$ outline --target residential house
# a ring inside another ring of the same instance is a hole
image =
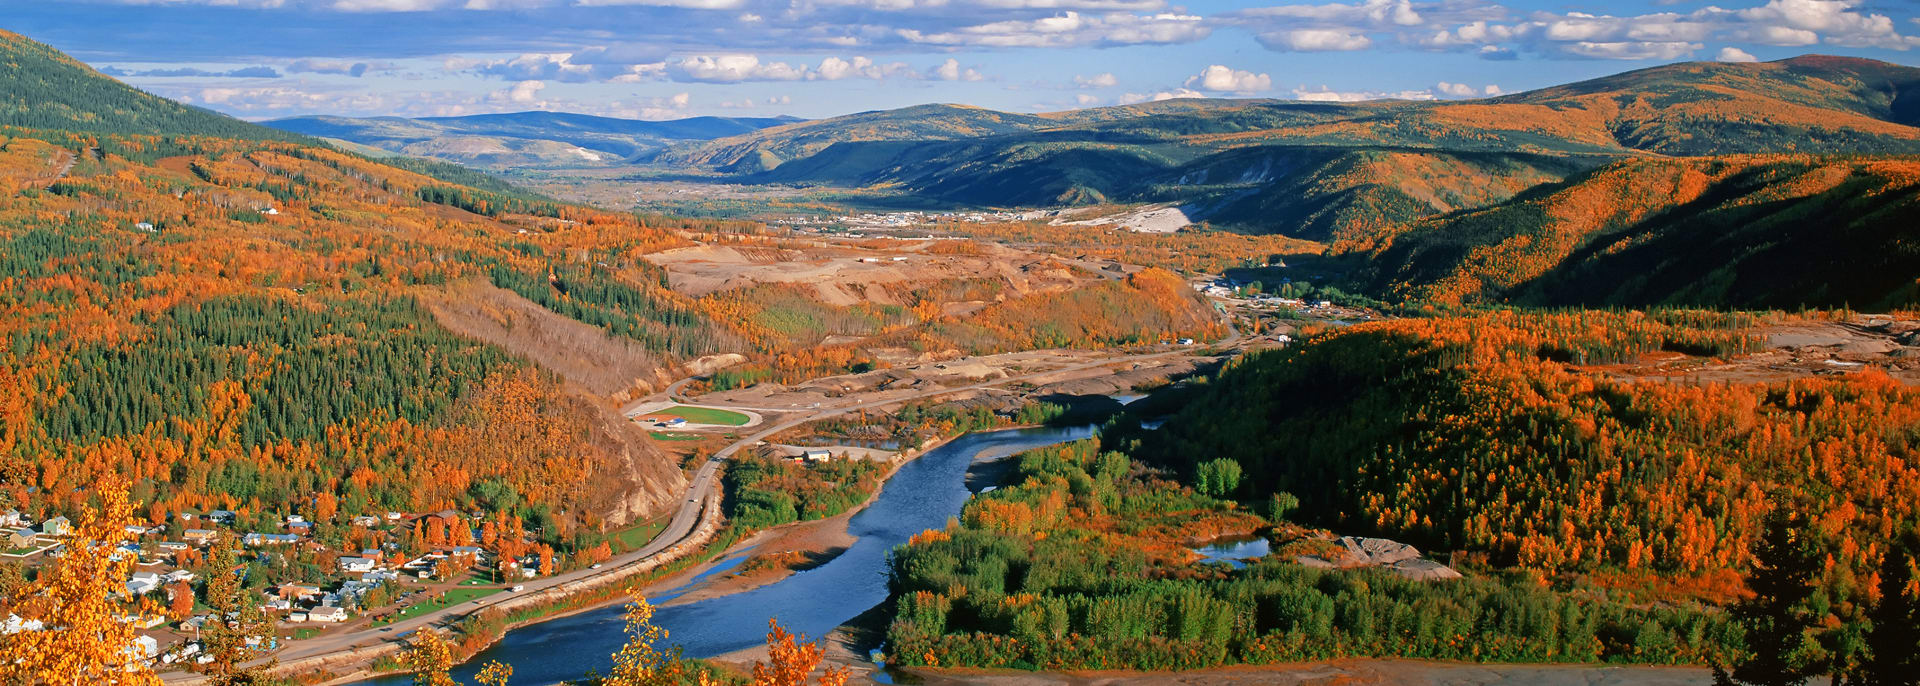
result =
[[[277,597],[291,601],[298,601],[323,594],[321,589],[315,586],[289,583],[285,583],[279,586],[274,592]]]
[[[381,522],[380,518],[369,515],[361,515],[354,517],[351,521],[351,525],[360,527],[371,528],[379,526]]]
[[[332,606],[320,606],[309,611],[308,616],[310,621],[321,622],[342,622],[348,619],[347,613],[343,608]]]
[[[12,530],[8,535],[8,547],[19,549],[37,547],[37,532],[28,526]]]
[[[4,512],[0,512],[0,527],[16,528],[26,526],[28,522],[23,515],[16,509],[9,509]]]
[[[70,520],[65,517],[57,517],[47,520],[42,524],[41,529],[44,534],[50,536],[66,536],[72,534],[72,526]]]
[[[303,521],[289,522],[287,526],[289,532],[296,535],[310,535],[313,527],[312,523]]]
[[[134,572],[126,583],[127,592],[132,595],[143,595],[159,588],[161,583],[161,577],[155,572]]]
[[[161,541],[156,544],[156,548],[164,552],[178,552],[192,548],[188,543],[172,541]]]
[[[289,622],[305,622],[309,621],[309,613],[302,611],[290,612],[287,618]]]
[[[176,569],[169,572],[162,577],[165,582],[170,584],[177,583],[190,582],[194,581],[197,577],[193,572],[183,569]]]
[[[293,534],[278,534],[248,533],[243,538],[243,544],[249,547],[276,545],[289,545],[297,543],[301,540],[300,536]]]
[[[226,510],[215,510],[207,514],[207,519],[219,524],[226,525],[233,525],[237,520],[237,513]]]
[[[351,573],[361,573],[370,572],[375,569],[375,561],[369,558],[368,557],[342,557],[338,559],[338,564],[342,572]]]
[[[183,539],[188,543],[200,547],[205,547],[214,543],[218,538],[220,532],[210,529],[187,529],[183,534]]]

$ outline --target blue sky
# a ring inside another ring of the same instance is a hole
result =
[[[1108,0],[0,0],[0,26],[53,45],[118,78],[156,93],[252,119],[304,114],[435,116],[542,109],[653,119],[701,115],[818,117],[931,102],[953,102],[1014,111],[1047,111],[1187,96],[1322,99],[1483,97],[1682,60],[1769,60],[1809,53],[1855,55],[1914,65],[1920,46],[1920,0],[1617,0],[1349,0],[1344,2]]]

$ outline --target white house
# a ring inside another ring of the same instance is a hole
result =
[[[146,661],[154,659],[159,653],[158,641],[150,635],[139,635],[134,638],[127,649],[128,655],[137,661]]]
[[[26,526],[27,523],[24,516],[16,509],[9,509],[4,512],[0,512],[0,527],[14,527],[14,528]]]
[[[354,517],[351,521],[352,525],[361,527],[372,528],[380,525],[380,518],[369,515],[361,515]]]
[[[815,462],[828,461],[832,459],[832,453],[824,449],[808,449],[803,452],[803,458],[808,461]]]
[[[155,572],[134,572],[126,585],[127,591],[133,595],[142,595],[156,590],[161,585],[161,577]]]
[[[348,573],[363,573],[373,571],[376,566],[374,560],[364,557],[342,557],[338,559],[338,563],[341,570]]]
[[[322,622],[342,622],[348,619],[347,612],[342,608],[331,606],[323,606],[312,609],[308,613],[309,621]]]

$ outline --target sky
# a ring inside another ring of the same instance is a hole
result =
[[[1052,111],[1179,97],[1228,97],[1318,100],[1471,98],[1510,93],[1681,60],[1756,61],[1814,53],[1859,56],[1912,65],[1920,62],[1920,0],[1352,0],[1347,2],[1108,0],[0,0],[0,27],[49,43],[102,71],[150,92],[253,120],[308,114],[429,117],[546,109],[649,120],[708,115],[819,117],[937,102],[1023,112]]]

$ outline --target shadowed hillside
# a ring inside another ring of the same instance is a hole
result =
[[[1503,204],[1414,223],[1370,253],[1370,286],[1403,298],[1449,302],[1510,302],[1549,305],[1681,305],[1791,308],[1801,306],[1911,307],[1920,301],[1913,276],[1920,273],[1920,251],[1912,243],[1912,228],[1920,225],[1920,161],[1909,158],[1735,158],[1625,161],[1560,184],[1543,187]]]

